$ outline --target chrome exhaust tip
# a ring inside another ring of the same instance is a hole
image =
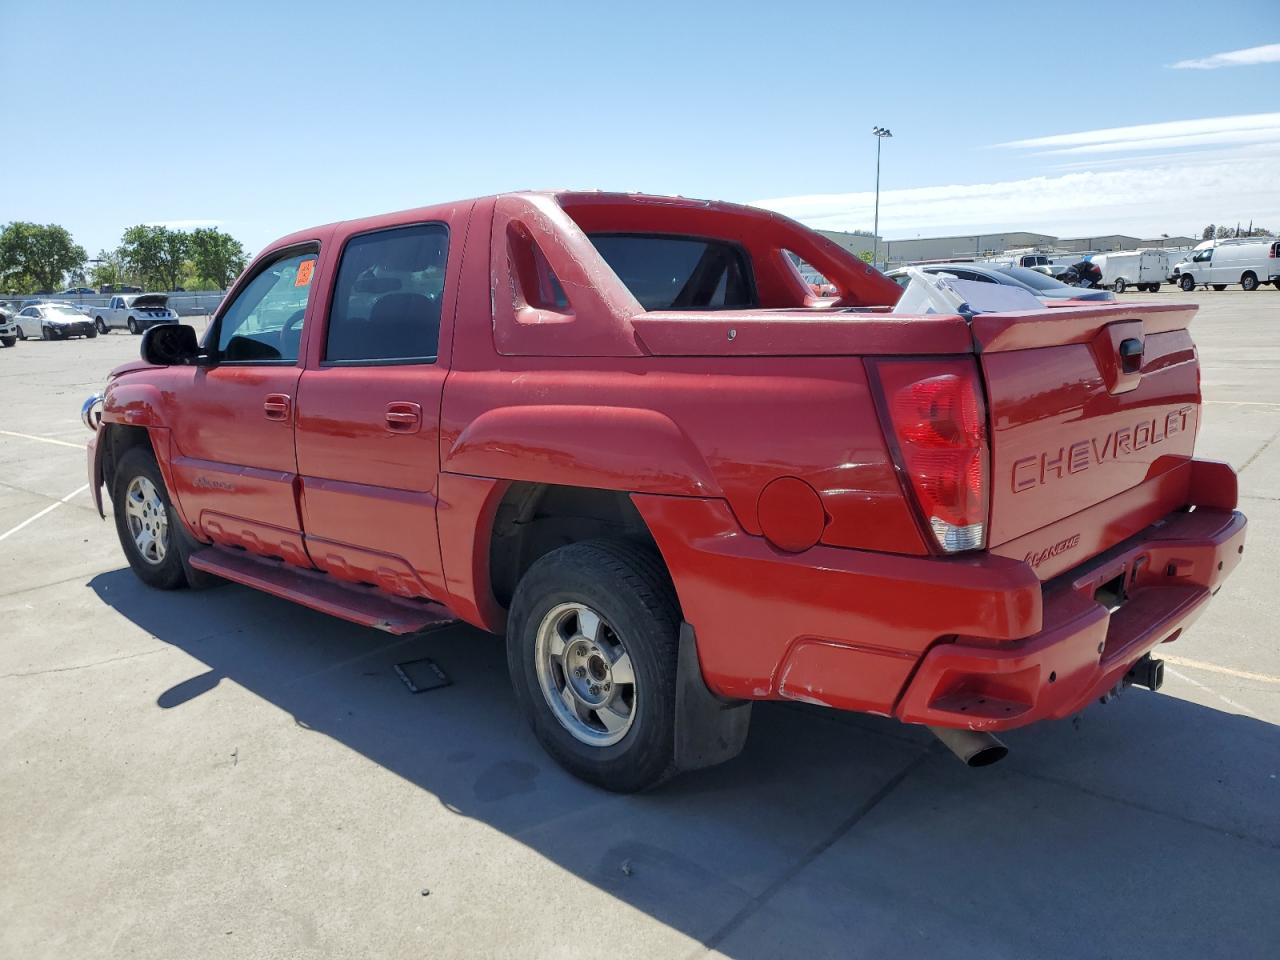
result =
[[[969,730],[928,726],[929,730],[959,759],[968,767],[982,767],[991,765],[1003,759],[1008,753],[1008,747],[991,734]]]

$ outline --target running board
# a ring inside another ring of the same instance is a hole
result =
[[[397,635],[409,634],[427,628],[457,622],[458,618],[444,605],[431,601],[395,597],[374,587],[348,583],[319,572],[286,565],[281,561],[257,557],[239,550],[210,546],[191,554],[188,560],[191,567],[349,621]]]

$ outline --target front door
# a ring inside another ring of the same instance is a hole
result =
[[[310,566],[303,544],[297,499],[297,467],[293,434],[300,369],[300,345],[318,251],[312,243],[267,260],[236,292],[213,322],[206,343],[215,360],[214,365],[179,369],[192,380],[181,388],[182,408],[172,427],[175,491],[185,514],[206,538],[302,566]]]
[[[439,412],[446,369],[440,361],[441,324],[453,304],[448,224],[427,222],[355,234],[345,242],[329,302],[323,342],[309,346],[311,360],[300,378],[296,443],[307,550],[316,567],[347,581],[370,583],[400,596],[445,598],[436,523],[437,478],[439,469]]]

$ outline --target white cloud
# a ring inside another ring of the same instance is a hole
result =
[[[961,184],[881,191],[880,205],[881,233],[890,239],[981,231],[1024,229],[1065,236],[1081,233],[1120,232],[1145,236],[1197,233],[1204,223],[1248,218],[1273,228],[1280,223],[1280,179],[1275,175],[1280,159],[1280,146],[1212,157],[1185,154],[1153,163],[1134,159],[1128,167],[1077,172],[979,184]],[[783,197],[756,201],[756,205],[772,209],[819,228],[840,230],[867,229],[873,224],[873,192]]]
[[[1277,43],[1214,54],[1206,58],[1182,60],[1170,65],[1174,69],[1186,69],[1209,70],[1232,66],[1241,66],[1280,62],[1280,43]]]
[[[224,221],[213,219],[200,219],[184,219],[161,221],[147,221],[144,226],[159,226],[174,230],[189,230],[204,227],[216,227],[221,225]]]
[[[1151,149],[1224,143],[1251,143],[1280,141],[1280,112],[1207,118],[1101,129],[1012,141],[994,145],[1003,148],[1048,148],[1047,153],[1085,153]]]

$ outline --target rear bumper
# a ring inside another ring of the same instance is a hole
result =
[[[795,554],[784,553],[742,530],[722,500],[642,495],[632,496],[671,571],[684,616],[697,630],[699,662],[708,687],[723,697],[746,699],[790,699],[942,726],[997,730],[1071,714],[1114,685],[1137,659],[1161,642],[1173,639],[1196,618],[1241,557],[1246,519],[1236,512],[1235,474],[1225,465],[1200,460],[1192,464],[1189,500],[1196,510],[1170,514],[1096,558],[1043,584],[1026,562],[989,553],[947,557],[903,556],[820,546]],[[1102,584],[1123,585],[1124,601],[1113,610],[1094,597]]]
[[[1238,511],[1199,509],[1168,517],[1100,557],[1046,585],[1042,630],[1022,640],[996,645],[969,637],[935,645],[924,655],[894,714],[906,722],[983,730],[1004,730],[1041,720],[1070,716],[1122,681],[1130,666],[1159,644],[1174,640],[1197,618],[1242,557],[1247,520]],[[1125,597],[1114,609],[1094,597],[1104,585],[1122,585]]]

